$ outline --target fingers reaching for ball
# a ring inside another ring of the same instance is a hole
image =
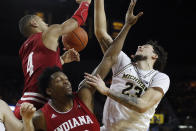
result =
[[[70,49],[64,53],[61,57],[61,58],[63,61],[63,63],[69,63],[75,61],[80,61],[80,54],[73,48],[71,49]]]
[[[69,52],[70,50],[70,55],[72,60],[75,61],[80,61],[80,54],[73,48],[68,50]]]

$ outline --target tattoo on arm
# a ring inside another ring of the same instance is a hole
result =
[[[127,107],[132,108],[134,106],[138,105],[138,98],[125,95],[118,92],[112,91],[110,88],[108,95],[108,96],[121,104]]]
[[[112,42],[112,40],[105,38],[101,38],[99,42],[100,42],[100,45],[103,51],[105,52],[110,46]]]

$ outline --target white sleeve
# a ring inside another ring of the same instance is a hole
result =
[[[113,75],[117,73],[125,66],[131,63],[131,59],[122,51],[121,51],[118,56],[117,61],[112,67],[112,69]]]
[[[152,82],[149,87],[159,87],[163,90],[164,94],[166,93],[169,88],[170,83],[170,79],[169,78],[166,74],[162,73],[159,72],[159,73],[155,75],[152,81]]]

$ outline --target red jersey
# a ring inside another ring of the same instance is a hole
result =
[[[73,105],[72,109],[66,112],[60,112],[56,111],[54,107],[51,106],[50,101],[41,108],[42,113],[43,112],[45,119],[46,123],[47,131],[100,131],[100,126],[95,116],[86,106],[77,96],[74,96]]]
[[[51,50],[46,47],[45,46],[42,41],[42,33],[36,33],[29,37],[20,48],[19,53],[21,59],[23,72],[24,74],[24,85],[23,94],[22,98],[18,101],[17,105],[19,105],[24,102],[28,102],[34,104],[34,106],[38,109],[44,105],[47,101],[47,99],[39,93],[37,82],[39,77],[45,68],[50,67],[57,66],[61,68],[62,68],[61,62],[60,59],[60,49],[58,48],[56,52]]]

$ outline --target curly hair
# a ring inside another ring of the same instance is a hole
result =
[[[38,86],[41,93],[42,94],[47,97],[49,97],[46,92],[46,89],[49,88],[49,85],[51,81],[51,75],[55,73],[56,72],[63,72],[60,68],[55,66],[56,67],[49,67],[45,69],[38,79]]]
[[[167,57],[168,53],[165,51],[163,47],[158,44],[158,41],[155,41],[151,40],[146,43],[147,44],[148,44],[152,46],[154,50],[154,54],[155,52],[158,56],[158,59],[156,61],[154,65],[154,69],[161,71],[163,71],[166,65],[167,61]]]

